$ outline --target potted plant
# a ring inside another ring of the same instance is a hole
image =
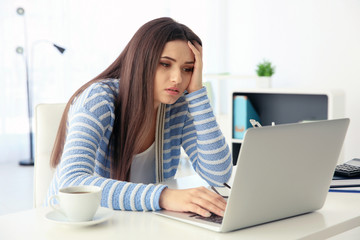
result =
[[[271,86],[271,77],[275,72],[275,66],[273,66],[271,62],[266,60],[263,60],[263,62],[259,63],[257,66],[256,72],[258,76],[256,84],[257,87],[264,88],[270,88]]]

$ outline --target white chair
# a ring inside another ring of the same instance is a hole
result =
[[[39,207],[43,205],[54,171],[50,166],[50,158],[55,139],[62,115],[64,111],[66,104],[62,103],[57,104],[40,104],[36,106],[35,111],[35,151],[34,174],[34,181],[33,204],[34,207]]]

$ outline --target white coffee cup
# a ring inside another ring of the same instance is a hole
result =
[[[100,205],[102,189],[96,186],[73,186],[60,189],[57,195],[54,195],[49,198],[49,204],[54,210],[59,212],[65,216],[69,221],[74,222],[91,221],[93,218]],[[58,204],[54,204],[54,199],[57,199]]]

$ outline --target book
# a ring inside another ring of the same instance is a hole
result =
[[[354,179],[333,179],[330,186],[329,192],[341,192],[356,193],[360,193],[360,179],[356,178]]]
[[[342,188],[331,188],[330,187],[329,192],[335,192],[350,193],[360,193],[360,187],[346,187]]]
[[[241,95],[235,95],[233,101],[233,137],[237,139],[243,139],[245,133],[247,129],[252,127],[249,120],[253,119],[260,122],[260,119],[258,114],[251,103],[247,96]]]

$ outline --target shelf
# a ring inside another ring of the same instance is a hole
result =
[[[281,124],[294,123],[304,121],[309,121],[331,119],[344,117],[344,92],[337,90],[321,91],[281,89],[248,89],[250,90],[233,91],[231,98],[231,115],[230,119],[231,123],[231,134],[233,134],[233,98],[237,95],[243,95],[247,96],[260,118],[260,123],[264,126],[271,125],[274,121],[276,125]],[[232,136],[231,144],[233,160],[235,166],[242,143],[242,139],[234,139]]]
[[[232,142],[235,143],[241,143],[239,144],[243,143],[243,140],[234,138],[232,138]]]
[[[259,78],[255,75],[241,75],[225,74],[204,74],[204,79],[210,78],[213,79],[245,79],[254,79]]]

